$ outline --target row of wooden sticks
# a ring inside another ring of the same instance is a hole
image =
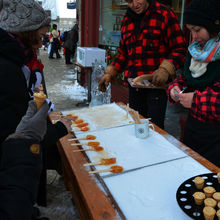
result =
[[[100,144],[100,142],[94,142],[90,141],[84,144],[78,143],[71,144],[71,146],[82,145],[86,145],[92,147],[88,149],[85,149],[73,150],[73,152],[88,151],[88,150],[93,151],[100,151],[104,149],[103,147],[99,146]],[[104,165],[111,165],[116,163],[116,158],[101,158],[99,162],[87,163],[84,164],[84,166]],[[95,173],[110,172],[115,173],[119,173],[123,171],[123,167],[115,165],[116,166],[112,166],[108,169],[100,170],[89,171],[90,174]],[[96,138],[96,137],[92,135],[88,135],[85,137],[79,138],[77,138],[67,139],[72,142],[72,141],[81,140],[95,140]]]
[[[129,114],[130,114],[136,124],[141,124],[141,122],[139,112],[134,110],[129,107],[129,104],[127,104],[126,107],[126,117],[127,119]],[[147,118],[144,120],[151,120],[151,118]]]
[[[100,147],[100,142],[94,142],[90,141],[84,144],[78,143],[71,144],[71,146],[82,145],[86,145],[90,147],[91,148],[85,149],[72,150],[74,151],[72,152],[92,151],[103,151],[104,149],[101,145]],[[82,119],[78,119],[78,116],[76,116],[71,114],[66,116],[70,116],[74,118],[74,121],[72,121],[72,127],[75,127],[79,129],[75,130],[77,129],[73,129],[73,131],[87,131],[89,130],[88,123],[85,123]],[[116,158],[103,158],[98,162],[92,163],[88,163],[84,164],[84,166],[103,165],[108,165],[115,164],[116,162]],[[140,120],[138,111],[135,111],[131,109],[130,108],[128,103],[126,106],[126,117],[128,118],[129,113],[133,119],[135,123],[140,124],[141,124],[141,120]],[[109,169],[101,170],[89,171],[89,173],[97,173],[106,172],[119,173],[123,171],[123,167],[119,166],[113,166]],[[69,141],[84,140],[95,140],[96,138],[95,136],[91,135],[87,135],[86,137],[80,138],[75,138],[69,139]],[[150,120],[150,118],[147,119]]]

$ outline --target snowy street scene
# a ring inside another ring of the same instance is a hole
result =
[[[220,56],[220,0],[0,0],[0,138],[0,220],[166,220],[220,220]]]

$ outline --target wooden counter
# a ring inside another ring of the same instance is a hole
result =
[[[114,200],[111,195],[101,178],[97,175],[90,175],[84,166],[82,165],[88,162],[88,158],[85,153],[80,152],[78,153],[73,153],[72,150],[80,148],[76,146],[71,146],[71,142],[68,141],[68,139],[72,138],[72,134],[69,134],[58,141],[58,148],[62,159],[64,176],[65,185],[67,190],[71,191],[75,204],[79,212],[81,220],[82,219],[88,220],[91,219],[97,220],[102,219],[125,219],[125,217],[115,201]],[[163,130],[155,125],[155,130],[168,140],[172,144],[186,153],[196,160],[211,171],[214,172],[219,172],[220,169],[210,162],[189,148],[184,145],[176,139]],[[50,113],[50,120],[56,120],[60,118],[60,113]]]

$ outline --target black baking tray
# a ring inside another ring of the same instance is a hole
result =
[[[193,219],[196,219],[205,220],[203,213],[204,204],[202,205],[196,205],[193,196],[194,193],[198,191],[203,192],[203,190],[198,190],[195,185],[193,179],[198,176],[205,178],[205,183],[203,188],[207,186],[211,186],[215,188],[216,192],[220,192],[220,185],[218,182],[217,174],[215,173],[206,173],[208,174],[203,174],[192,177],[187,180],[180,185],[177,191],[176,196],[177,201],[181,209],[189,216]],[[214,220],[218,220],[217,216],[215,216]]]

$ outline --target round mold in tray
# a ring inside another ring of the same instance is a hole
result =
[[[215,173],[209,173],[207,174],[201,174],[190,178],[182,183],[179,187],[176,194],[176,198],[179,205],[182,210],[189,216],[193,219],[205,220],[203,213],[204,204],[200,205],[196,205],[194,200],[193,195],[196,192],[203,192],[203,189],[202,190],[198,190],[195,185],[194,182],[194,178],[198,176],[203,177],[205,181],[204,187],[209,186],[211,186],[215,188],[216,192],[220,192],[220,184],[218,183],[217,174]],[[217,216],[215,216],[214,220],[218,220]],[[217,212],[217,207],[216,210]]]

